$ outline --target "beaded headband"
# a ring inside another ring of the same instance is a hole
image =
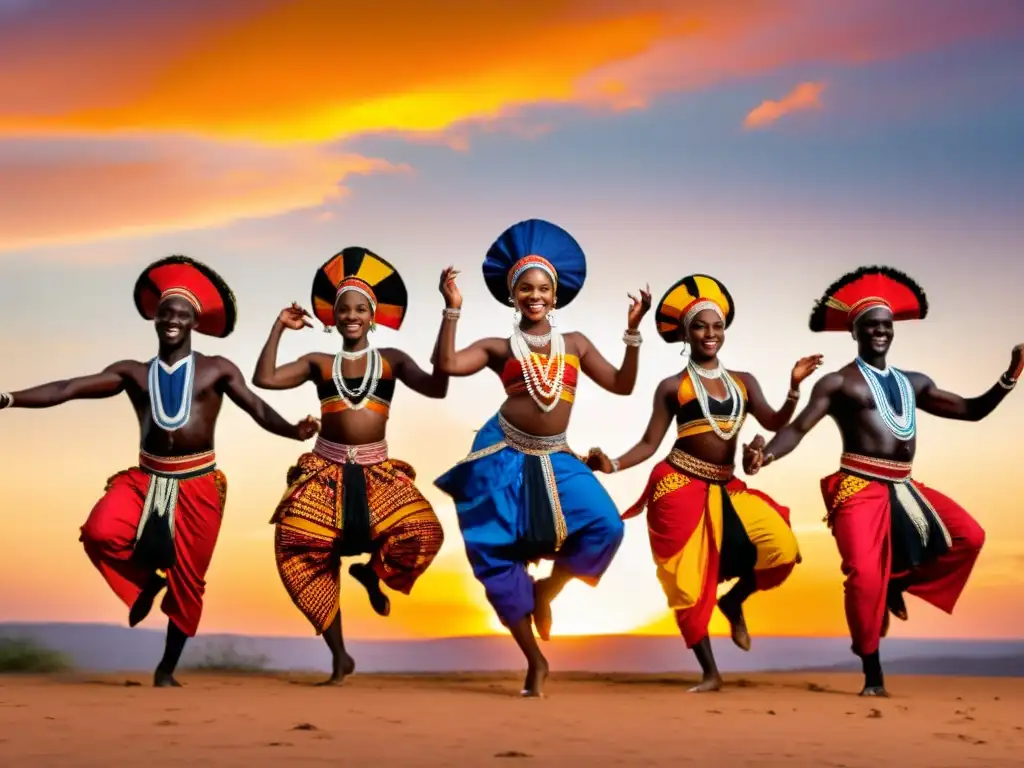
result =
[[[193,292],[183,287],[174,287],[166,290],[161,294],[158,301],[158,305],[171,298],[177,297],[185,299],[194,309],[198,317],[202,312],[202,307],[200,302]]]
[[[888,302],[880,297],[865,297],[852,304],[848,309],[849,323],[852,328],[862,316],[870,310],[882,308],[889,312],[891,316],[893,313],[891,306]]]
[[[712,310],[724,321],[725,317],[721,308],[716,302],[709,300],[699,300],[690,306],[683,317],[683,323],[684,332],[688,332],[690,325],[698,314],[705,310]]]
[[[335,301],[335,307],[343,294],[350,291],[356,292],[364,296],[369,302],[371,306],[371,312],[376,312],[377,301],[374,293],[368,284],[357,278],[347,278],[340,283],[337,290]]]
[[[539,269],[545,272],[551,279],[554,287],[557,288],[557,273],[554,267],[549,261],[538,255],[529,255],[524,257],[514,264],[512,268],[509,272],[509,277],[508,284],[510,292],[513,291],[517,283],[524,273],[532,269]]]

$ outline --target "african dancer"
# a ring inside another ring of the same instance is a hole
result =
[[[828,288],[811,313],[810,327],[813,332],[850,332],[858,346],[857,359],[823,378],[814,386],[808,406],[766,445],[759,435],[745,450],[744,465],[751,474],[794,451],[804,436],[826,415],[833,417],[844,443],[838,471],[820,481],[827,519],[840,552],[845,580],[845,608],[854,654],[861,658],[865,678],[862,696],[887,696],[879,653],[880,639],[887,633],[890,613],[903,621],[908,617],[904,596],[905,591],[948,613],[952,613],[984,544],[985,534],[980,525],[954,501],[912,478],[912,464],[916,451],[916,409],[943,418],[976,422],[988,416],[1014,387],[1024,367],[1024,344],[1013,348],[1010,365],[986,393],[969,399],[944,391],[924,374],[899,370],[887,363],[896,321],[926,318],[928,300],[918,284],[905,274],[887,267],[866,267],[843,276]]]
[[[279,367],[276,362],[279,342],[284,330],[311,327],[309,312],[294,304],[281,312],[257,363],[253,384],[268,389],[291,389],[312,381],[320,398],[322,427],[313,450],[302,455],[287,474],[287,489],[271,520],[276,526],[275,551],[279,573],[288,594],[318,634],[322,634],[332,655],[332,674],[325,684],[337,684],[354,671],[355,663],[345,649],[339,600],[341,558],[370,553],[369,562],[352,564],[348,572],[367,589],[373,610],[383,617],[390,614],[390,600],[380,585],[407,595],[434,559],[443,543],[443,531],[431,506],[414,484],[415,473],[411,465],[390,456],[385,434],[397,380],[428,398],[444,398],[449,377],[436,369],[425,373],[408,354],[393,348],[378,348],[370,343],[370,334],[381,325],[398,331],[407,311],[407,292],[402,278],[390,263],[364,248],[350,247],[333,256],[317,271],[312,288],[312,310],[326,330],[337,328],[342,341],[338,354],[312,353]]]
[[[565,437],[580,372],[613,394],[630,395],[636,380],[641,335],[637,329],[651,302],[648,292],[641,291],[628,310],[623,364],[616,370],[581,332],[560,333],[552,327],[554,309],[567,307],[581,289],[587,272],[584,253],[571,234],[548,222],[534,219],[521,222],[505,231],[489,249],[482,268],[488,290],[501,303],[515,308],[511,337],[482,339],[457,352],[455,346],[456,325],[463,301],[456,283],[457,270],[449,268],[441,274],[440,290],[446,301],[439,351],[439,368],[453,376],[468,376],[488,368],[500,376],[507,396],[499,411],[478,431],[469,455],[434,483],[454,499],[468,559],[490,603],[526,657],[528,669],[521,695],[541,697],[549,666],[534,637],[534,625],[541,639],[549,640],[552,625],[551,602],[573,577],[595,586],[620,546],[624,529],[613,501],[584,462],[568,448]],[[535,582],[526,566],[543,558],[553,560],[551,576]]]
[[[800,561],[798,545],[790,526],[789,511],[763,493],[750,489],[733,473],[737,438],[748,413],[767,429],[777,431],[792,418],[798,401],[800,384],[822,363],[820,354],[799,359],[792,370],[787,400],[777,412],[769,405],[754,375],[725,369],[718,356],[736,311],[733,299],[723,284],[708,275],[694,274],[680,280],[668,290],[656,309],[657,330],[665,342],[689,344],[690,355],[685,370],[661,381],[655,393],[652,414],[642,440],[620,457],[611,461],[603,452],[592,452],[589,465],[604,472],[619,472],[646,461],[657,451],[673,419],[677,422],[677,439],[667,458],[655,465],[641,499],[622,515],[625,520],[647,510],[649,537],[658,577],[687,647],[693,649],[704,675],[692,692],[717,691],[723,683],[713,655],[708,631],[719,584],[737,578],[736,584],[716,603],[731,625],[732,641],[744,651],[752,644],[742,609],[751,594],[781,585]]]
[[[316,435],[317,421],[311,417],[291,425],[249,389],[237,366],[223,357],[203,355],[192,350],[192,332],[223,338],[233,332],[236,316],[235,298],[225,282],[206,265],[182,256],[172,256],[151,264],[138,279],[134,291],[135,306],[145,319],[154,321],[158,342],[158,354],[148,362],[117,361],[97,374],[55,382],[0,396],[0,408],[48,408],[79,399],[103,399],[126,392],[135,410],[141,432],[139,465],[113,475],[80,531],[85,551],[115,594],[129,607],[128,624],[134,627],[148,615],[158,594],[166,588],[160,610],[169,617],[164,654],[154,673],[155,687],[179,687],[174,673],[187,639],[196,635],[202,613],[206,575],[219,533],[226,499],[227,480],[215,461],[214,432],[225,394],[270,433],[301,441]]]

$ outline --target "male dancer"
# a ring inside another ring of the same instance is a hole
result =
[[[179,687],[173,675],[186,641],[196,633],[202,612],[205,577],[219,532],[226,494],[226,478],[215,466],[214,430],[225,394],[268,432],[298,440],[307,440],[317,432],[318,424],[311,416],[292,426],[248,388],[239,369],[226,358],[200,355],[191,350],[191,331],[222,338],[233,332],[236,315],[235,298],[223,280],[205,265],[179,255],[153,262],[139,277],[133,294],[138,311],[148,320],[154,320],[159,343],[158,355],[147,363],[128,360],[113,363],[98,374],[59,381],[12,393],[0,393],[0,407],[49,408],[72,400],[108,398],[125,391],[134,406],[141,432],[139,465],[114,475],[80,531],[85,551],[117,596],[129,606],[129,625],[134,627],[147,616],[159,591],[168,588],[160,609],[169,617],[164,656],[154,672],[155,687]]]
[[[1024,344],[1014,347],[1009,368],[985,394],[969,399],[941,390],[924,374],[901,371],[886,364],[894,333],[893,322],[926,317],[928,302],[920,287],[904,274],[886,267],[867,267],[836,280],[814,307],[810,320],[811,331],[850,331],[858,344],[858,358],[815,384],[808,406],[766,445],[760,435],[744,450],[744,467],[748,475],[793,451],[805,435],[827,414],[837,423],[844,443],[839,470],[821,481],[827,521],[839,546],[845,580],[845,606],[855,654],[862,659],[865,681],[862,696],[887,696],[879,656],[880,638],[887,633],[889,610],[902,621],[907,619],[904,590],[951,614],[966,584],[985,539],[984,531],[966,511],[946,496],[910,478],[916,447],[916,409],[947,419],[979,421],[991,413],[1015,385],[1024,367]]]

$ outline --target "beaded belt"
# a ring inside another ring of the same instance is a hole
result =
[[[910,479],[912,471],[912,463],[889,460],[849,453],[843,453],[840,459],[840,470],[886,482],[900,482]]]
[[[134,545],[138,546],[151,519],[156,518],[166,526],[166,535],[173,539],[175,535],[175,523],[177,502],[180,482],[205,475],[216,469],[214,451],[175,457],[162,457],[139,451],[139,467],[151,476],[137,528]],[[171,562],[158,563],[156,567],[165,568],[173,564],[173,557]]]
[[[504,435],[507,446],[527,455],[545,456],[550,454],[569,450],[567,444],[566,433],[550,436],[535,436],[518,429],[499,414],[498,421]]]
[[[378,464],[388,460],[388,447],[386,441],[357,445],[348,445],[332,442],[319,435],[313,449],[313,453],[329,461],[339,464],[351,463],[366,466]]]
[[[685,452],[675,447],[665,460],[671,465],[684,473],[712,483],[726,483],[734,478],[734,465],[721,465],[708,462]]]
[[[216,467],[214,450],[185,456],[169,457],[156,456],[140,450],[138,463],[140,468],[150,474],[182,480],[200,476],[214,470]]]

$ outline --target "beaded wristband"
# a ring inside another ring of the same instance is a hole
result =
[[[627,329],[624,333],[622,339],[627,346],[633,346],[638,347],[641,345],[643,340],[640,332]]]
[[[4,392],[0,392],[0,410],[10,407],[14,402],[14,398],[10,393]]]
[[[1005,373],[1000,376],[998,380],[999,385],[1003,388],[1007,390],[1012,390],[1015,386],[1018,380],[1008,377]]]
[[[611,465],[613,474],[620,471],[620,463],[618,459],[611,459]]]
[[[443,309],[443,315],[445,319],[458,319],[461,314],[461,308],[451,308],[447,307]]]
[[[787,395],[787,400],[798,401],[799,399],[799,390],[795,389],[790,389]]]

